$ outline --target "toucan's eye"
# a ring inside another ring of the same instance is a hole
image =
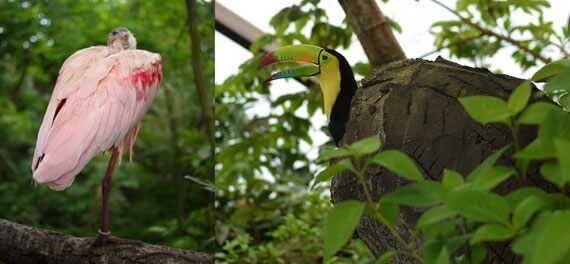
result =
[[[322,58],[323,60],[327,60],[328,58],[328,56],[327,55],[323,55]]]

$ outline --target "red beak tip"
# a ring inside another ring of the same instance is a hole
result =
[[[277,60],[277,59],[273,53],[274,52],[270,52],[263,57],[258,66],[258,69],[260,69],[276,62]]]

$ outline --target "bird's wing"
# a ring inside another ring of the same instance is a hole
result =
[[[63,65],[40,129],[32,166],[34,180],[38,183],[50,183],[50,188],[57,190],[65,189],[72,183],[74,178],[95,155],[112,147],[118,147],[121,154],[125,146],[132,146],[138,130],[138,124],[154,98],[162,77],[160,55],[140,50],[125,50],[102,58],[92,55],[78,55],[81,51],[71,56]]]
[[[81,79],[89,67],[100,61],[109,55],[109,49],[104,46],[95,46],[83,49],[76,52],[66,59],[59,71],[58,78],[45,114],[38,135],[36,147],[36,154],[39,149],[44,149],[50,126],[46,125],[50,119],[54,117],[55,113],[59,110],[56,108],[66,103],[63,100],[71,94],[76,86],[74,83]],[[37,157],[34,157],[32,168],[36,168]]]

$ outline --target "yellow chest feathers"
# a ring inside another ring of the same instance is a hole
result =
[[[333,63],[326,64],[321,66],[321,73],[317,76],[320,84],[323,95],[324,103],[324,111],[327,117],[327,121],[330,122],[331,114],[333,106],[337,98],[341,88],[340,85],[341,77],[339,68],[338,63],[335,58]]]

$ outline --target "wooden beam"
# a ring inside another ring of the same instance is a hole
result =
[[[227,8],[217,2],[215,4],[215,29],[244,48],[249,50],[249,49],[254,42],[265,33],[263,31],[239,16]],[[304,80],[300,78],[294,78],[299,82],[308,88],[317,87],[318,83],[314,77],[309,78]],[[268,52],[277,49],[282,46],[276,41],[263,47],[263,51]]]
[[[250,48],[251,44],[264,34],[264,32],[222,5],[217,2],[215,4],[215,29],[238,44],[246,49]],[[262,48],[266,52],[279,48],[280,46],[276,41]]]

